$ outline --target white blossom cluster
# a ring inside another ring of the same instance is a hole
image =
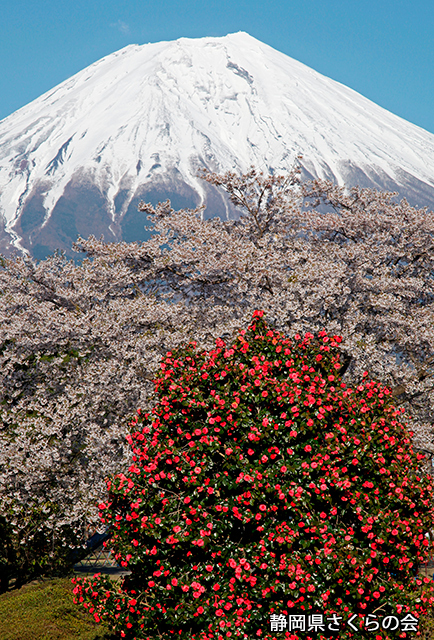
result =
[[[129,420],[139,406],[145,409],[151,401],[152,381],[161,357],[174,346],[195,340],[201,348],[211,348],[219,335],[229,339],[249,323],[254,309],[264,309],[267,322],[289,335],[322,329],[342,336],[348,382],[356,381],[363,372],[391,387],[397,404],[405,406],[412,419],[416,447],[434,452],[431,428],[433,399],[434,313],[433,275],[434,247],[434,213],[393,200],[395,195],[357,188],[348,191],[325,181],[300,182],[297,168],[282,176],[264,176],[253,169],[243,176],[204,173],[205,180],[226,190],[233,204],[241,207],[239,220],[203,219],[203,209],[173,211],[168,201],[155,207],[141,202],[140,210],[149,213],[154,235],[144,243],[106,243],[93,237],[77,240],[76,249],[87,256],[77,264],[58,254],[37,262],[28,257],[2,258],[0,265],[0,513],[10,522],[20,543],[30,548],[36,532],[52,538],[54,546],[85,539],[89,526],[97,524],[97,506],[105,497],[105,480],[129,460],[125,440]]]

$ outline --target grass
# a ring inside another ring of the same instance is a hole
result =
[[[0,595],[0,640],[115,640],[115,635],[111,634],[108,628],[100,624],[96,624],[91,615],[86,613],[84,609],[73,604],[72,584],[69,578],[46,580],[27,585],[16,591],[11,591]]]

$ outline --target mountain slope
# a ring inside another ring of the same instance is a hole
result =
[[[230,215],[226,201],[195,175],[201,165],[217,171],[244,171],[252,164],[267,171],[288,169],[301,153],[306,175],[329,178],[341,183],[397,190],[412,203],[434,207],[434,136],[379,107],[357,93],[241,32],[220,38],[184,39],[140,46],[131,45],[96,62],[0,122],[0,210],[4,223],[0,251],[7,252],[11,244],[41,257],[57,247],[68,250],[78,234],[104,234],[106,241],[144,239],[146,219],[136,211],[139,199],[155,202],[170,197],[175,208],[208,202],[208,214]]]

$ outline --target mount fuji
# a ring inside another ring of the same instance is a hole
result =
[[[227,200],[219,192],[196,176],[201,166],[220,173],[229,170],[244,172],[252,165],[267,172],[288,170],[300,154],[304,176],[330,179],[338,183],[396,191],[414,205],[434,208],[434,135],[394,115],[351,90],[242,32],[216,38],[186,39],[142,45],[131,45],[98,61],[0,122],[0,252],[8,254],[13,248],[41,259],[58,247],[71,255],[71,245],[78,235],[103,234],[106,241],[146,239],[146,216],[136,210],[140,200],[154,203],[170,198],[175,209],[207,203],[206,215],[233,216]]]

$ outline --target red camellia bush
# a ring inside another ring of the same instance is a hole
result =
[[[269,328],[257,310],[250,325],[229,347],[220,339],[212,352],[198,353],[194,344],[167,354],[156,382],[156,401],[151,413],[137,413],[128,441],[134,452],[133,464],[111,480],[109,502],[100,505],[102,519],[112,532],[109,544],[120,564],[131,572],[119,587],[106,576],[75,580],[75,601],[83,604],[98,620],[106,619],[123,638],[160,639],[292,638],[365,637],[375,638],[408,637],[421,617],[433,610],[434,590],[428,579],[417,578],[417,569],[428,558],[429,542],[426,536],[434,522],[432,477],[420,474],[421,455],[412,451],[411,436],[402,421],[401,411],[391,406],[389,390],[365,376],[356,388],[347,388],[341,377],[340,338],[322,333],[289,339]],[[313,632],[293,627],[295,612],[318,623]]]

